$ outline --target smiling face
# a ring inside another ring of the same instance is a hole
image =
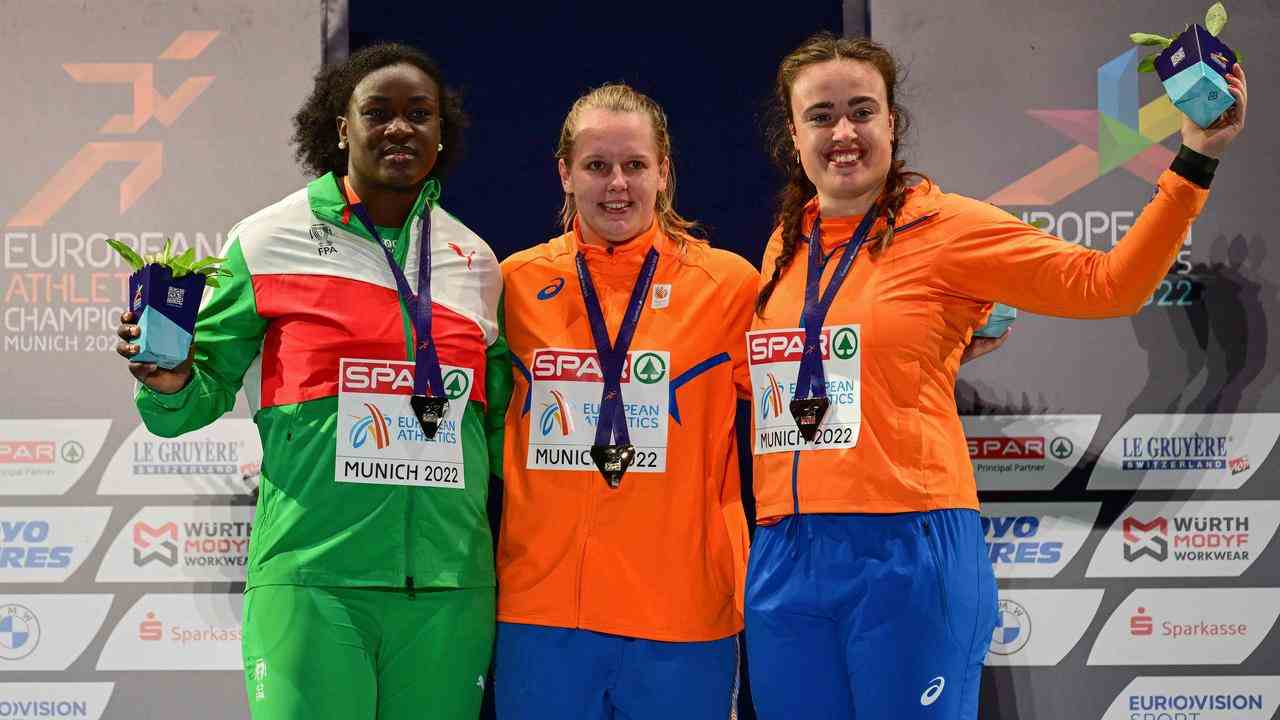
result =
[[[841,59],[809,65],[797,75],[791,89],[791,131],[805,174],[816,187],[822,214],[832,217],[864,213],[876,199],[884,184],[892,161],[894,120],[883,77],[872,64],[862,61]]]
[[[349,101],[346,115],[338,118],[338,136],[348,147],[348,174],[353,185],[361,195],[371,191],[415,191],[434,167],[442,132],[439,88],[434,80],[415,65],[397,64],[378,69],[365,76],[356,86]]]
[[[665,157],[659,158],[652,123],[646,115],[636,112],[616,112],[592,107],[582,112],[573,131],[572,153],[559,161],[559,171],[564,191],[573,197],[582,226],[584,240],[590,244],[623,243],[645,232],[653,224],[658,193],[667,188],[668,163]]]

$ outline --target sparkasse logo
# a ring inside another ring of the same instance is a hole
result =
[[[1280,612],[1280,588],[1147,588],[1133,591],[1115,610],[1099,632],[1088,659],[1088,665],[1221,665],[1242,663],[1249,657],[1271,630]]]

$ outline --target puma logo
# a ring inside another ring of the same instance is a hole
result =
[[[472,267],[472,259],[475,253],[474,250],[469,253],[464,253],[463,249],[458,245],[453,243],[448,243],[448,246],[460,257],[466,259],[467,263],[467,268],[469,271]]]

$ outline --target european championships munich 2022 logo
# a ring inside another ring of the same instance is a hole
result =
[[[130,141],[93,141],[85,143],[7,222],[7,227],[41,227],[109,163],[126,162],[136,166],[120,184],[119,209],[122,214],[135,204],[163,174],[163,142]],[[155,86],[155,63],[129,62],[64,63],[63,68],[75,82],[90,84],[123,84],[131,86],[133,95],[132,112],[113,116],[98,131],[105,135],[135,135],[153,118],[166,127],[170,127],[214,81],[215,76],[190,76],[167,98]],[[157,58],[166,61],[189,61],[199,57],[221,31],[184,31]]]
[[[1097,110],[1055,108],[1026,110],[1027,114],[1075,141],[1075,146],[988,197],[986,201],[1002,207],[1054,205],[1073,193],[1117,169],[1122,169],[1154,186],[1160,174],[1172,161],[1174,154],[1160,143],[1179,131],[1181,115],[1163,92],[1154,101],[1140,104],[1138,65],[1140,59],[1138,48],[1133,48],[1099,66],[1097,73]]]

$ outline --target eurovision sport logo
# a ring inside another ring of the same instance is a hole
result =
[[[102,447],[112,421],[108,419],[23,419],[19,420],[0,420],[0,495],[61,495],[68,491],[92,464]]]
[[[97,577],[97,582],[159,582],[244,581],[254,508],[250,506],[144,507],[124,527],[114,540],[102,562]]]
[[[25,682],[21,683],[0,683],[0,717],[9,720],[25,720],[29,718],[74,718],[78,720],[98,720],[104,712],[113,692],[115,684],[111,682],[88,683],[48,682],[42,683]]]
[[[1136,677],[1121,691],[1103,716],[1101,720],[1269,720],[1274,717],[1280,700],[1280,676],[1175,676],[1147,677]]]
[[[1088,539],[1101,507],[1101,503],[983,503],[981,523],[986,541],[988,557],[998,578],[1036,577],[1054,577],[1066,567]]]
[[[10,583],[63,582],[77,570],[99,541],[112,510],[108,507],[9,507],[0,509],[0,586]]]
[[[961,417],[965,432],[970,457],[979,491],[1026,491],[1049,490],[1057,486],[1078,463],[1091,442],[1101,417],[1097,415],[974,415]]]
[[[210,594],[151,594],[143,596],[121,619],[106,641],[96,667],[100,670],[242,670],[242,595],[215,593]]]
[[[30,595],[0,594],[0,671],[63,671],[82,654],[100,627],[111,605],[112,595],[95,594],[53,595]]]
[[[1235,577],[1247,570],[1269,545],[1280,523],[1280,501],[1190,501],[1183,503],[1140,502],[1132,504],[1115,522],[1100,542],[1087,572],[1089,577]]]
[[[1148,414],[1132,416],[1108,443],[1097,463],[1088,485],[1089,490],[1142,489],[1229,490],[1240,488],[1268,458],[1280,436],[1280,413],[1237,413],[1233,414]]]
[[[1135,590],[1119,605],[1098,634],[1088,659],[1088,665],[1224,665],[1244,663],[1270,632],[1280,612],[1280,588],[1155,588]]]
[[[1051,666],[1059,664],[1080,641],[1096,614],[1105,592],[1099,589],[1030,590],[1001,589],[999,593],[997,621],[990,640],[985,664],[993,666]]]
[[[248,495],[256,489],[262,462],[261,444],[257,426],[250,419],[222,418],[206,427],[175,438],[164,438],[151,433],[140,424],[122,444],[104,471],[98,493],[106,495]]]

